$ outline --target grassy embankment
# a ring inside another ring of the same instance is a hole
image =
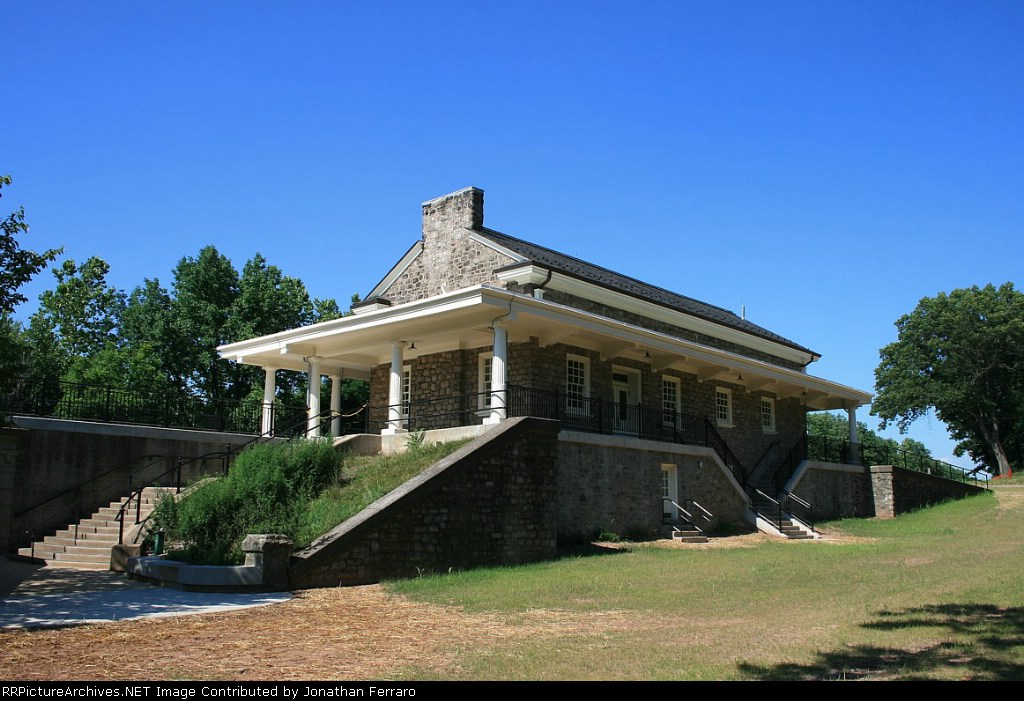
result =
[[[389,584],[389,590],[418,600],[500,615],[523,631],[482,648],[456,649],[458,678],[499,679],[1024,679],[1024,544],[1024,489],[1011,488],[911,513],[892,520],[846,520],[823,525],[833,542],[787,542],[753,535],[721,540],[716,545],[669,548],[639,545],[605,555],[568,558],[536,565],[448,574]],[[402,672],[413,679],[436,676],[427,668],[412,666]]]
[[[204,479],[178,501],[167,499],[160,502],[154,517],[154,527],[164,529],[177,548],[170,556],[191,562],[205,564],[231,564],[241,562],[240,542],[248,533],[282,533],[293,539],[295,549],[300,549],[458,448],[467,441],[436,444],[414,444],[406,453],[390,456],[360,456],[338,453],[328,440],[254,446],[241,453],[227,476]]]

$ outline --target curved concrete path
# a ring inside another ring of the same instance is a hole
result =
[[[254,594],[208,593],[186,592],[159,587],[132,579],[121,573],[67,569],[25,563],[0,557],[0,629],[19,629],[64,626],[162,616],[173,616],[225,611],[284,602],[292,598],[289,592]]]

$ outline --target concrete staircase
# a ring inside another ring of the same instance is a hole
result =
[[[789,518],[784,518],[781,522],[781,533],[788,539],[802,540],[805,539],[815,539],[814,533],[808,530],[801,524]]]
[[[123,504],[127,501],[126,497],[98,510],[93,515],[30,546],[18,549],[18,555],[38,561],[42,560],[51,566],[79,569],[106,570],[110,568],[112,546],[117,545],[120,525],[116,517]],[[139,519],[147,519],[162,496],[173,488],[147,487],[143,492]],[[129,542],[129,537],[135,527],[135,505],[126,510],[125,542]]]
[[[680,522],[672,525],[672,538],[674,542],[689,543],[709,543],[708,539],[697,527],[692,524],[684,522]]]

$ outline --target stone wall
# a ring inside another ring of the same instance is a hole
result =
[[[790,482],[789,489],[798,496],[812,504],[814,519],[821,520],[851,517],[873,517],[889,518],[922,507],[983,492],[984,488],[894,466],[874,466],[867,468],[862,466],[827,463],[806,462]]]
[[[743,492],[711,449],[700,446],[675,445],[620,436],[598,435],[565,431],[560,436],[558,447],[558,536],[562,542],[589,539],[603,531],[634,537],[648,537],[658,534],[662,524],[662,465],[675,465],[678,479],[677,504],[688,498],[696,501],[713,514],[711,530],[725,523],[741,523],[747,501]]]
[[[984,488],[975,485],[958,482],[894,466],[885,465],[870,467],[870,478],[874,499],[875,516],[886,518],[891,517],[926,506],[936,504],[951,499],[957,499],[983,492]]]
[[[521,563],[551,558],[556,554],[556,461],[559,423],[530,417],[506,421],[378,501],[292,558],[290,574],[292,588],[361,584],[394,577],[411,577],[423,572],[436,572],[492,565]]]
[[[661,372],[653,372],[650,364],[630,359],[617,358],[603,359],[597,351],[559,343],[543,348],[537,339],[509,344],[508,381],[511,385],[566,393],[566,355],[571,354],[588,358],[590,370],[590,397],[609,402],[613,397],[612,375],[616,368],[626,368],[640,372],[641,404],[660,409],[663,376],[680,379],[680,412],[697,419],[702,437],[704,416],[714,416],[716,391],[719,387],[731,390],[733,415],[732,426],[717,427],[719,432],[747,470],[751,470],[762,455],[773,443],[777,443],[784,454],[794,446],[806,430],[805,411],[796,398],[778,399],[771,392],[760,391],[748,392],[742,384],[717,380],[698,381],[697,375],[669,368]],[[480,392],[479,371],[481,354],[491,353],[491,345],[480,348],[448,351],[408,359],[412,400],[473,395]],[[436,427],[461,416],[464,422],[471,423],[481,419],[472,412],[480,406],[480,397],[467,397],[462,404],[440,403],[419,410],[433,412],[463,411],[438,420]],[[390,365],[383,364],[372,368],[371,376],[370,404],[374,407],[387,407]],[[761,397],[775,399],[775,432],[765,432],[761,426]],[[386,419],[385,412],[377,410],[377,420]]]
[[[128,474],[134,472],[133,485],[151,479],[171,468],[179,457],[190,458],[225,449],[230,444],[237,446],[253,438],[245,435],[21,417],[15,417],[14,422],[26,427],[0,430],[0,458],[8,471],[14,465],[9,488],[10,501],[0,511],[0,537],[6,537],[8,550],[25,545],[24,534],[31,529],[41,536],[58,528],[66,527],[72,517],[74,503],[80,499],[82,515],[91,514],[98,507],[128,495]],[[183,469],[183,479],[187,481],[207,473],[219,473],[223,462],[218,458],[194,462]],[[4,505],[4,472],[0,469],[0,508]],[[35,509],[31,508],[54,497],[59,497]],[[145,456],[159,456],[154,459],[139,460]]]
[[[851,517],[870,517],[875,515],[875,509],[871,482],[865,467],[857,465],[843,465],[831,463],[807,462],[791,481],[790,491],[811,504],[815,521]]]
[[[481,228],[483,224],[483,192],[475,188],[468,188],[423,204],[423,250],[416,258],[381,295],[396,304],[425,298],[488,282],[496,282],[495,270],[513,263],[513,259],[470,238],[471,230]]]

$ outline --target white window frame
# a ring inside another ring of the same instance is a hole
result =
[[[490,410],[492,379],[492,367],[493,351],[479,354],[478,361],[478,385],[479,399],[478,408],[481,410]]]
[[[404,365],[402,371],[401,389],[400,396],[401,411],[400,413],[403,427],[407,426],[411,400],[411,365]]]
[[[678,427],[680,424],[682,389],[681,378],[667,375],[662,375],[662,380],[661,399],[662,407],[663,425]],[[673,406],[670,406],[666,396],[666,385],[670,385],[674,387],[674,396]]]
[[[776,419],[775,402],[774,398],[762,396],[760,399],[760,422],[763,433],[772,434],[776,433]]]
[[[716,387],[715,393],[714,408],[717,425],[721,427],[734,427],[733,419],[734,409],[732,395],[732,390],[724,387]],[[724,397],[724,403],[720,402]],[[724,407],[724,416],[722,411]]]
[[[589,415],[590,409],[590,361],[589,357],[572,354],[566,354],[565,371],[566,393],[566,413],[577,416]],[[570,362],[579,363],[582,367],[581,373],[583,378],[581,393],[570,393]],[[575,397],[581,397],[576,401]]]

